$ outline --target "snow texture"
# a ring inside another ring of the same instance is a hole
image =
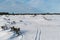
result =
[[[35,15],[37,16],[31,15],[0,15],[0,36],[0,40],[60,40],[60,15]],[[14,26],[16,28],[20,28],[21,34],[22,35],[16,36],[18,35],[13,32],[11,30],[10,32],[10,27]],[[6,25],[9,29],[7,30],[3,30],[1,27],[2,26],[3,26]]]

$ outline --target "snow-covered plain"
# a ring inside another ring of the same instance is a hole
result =
[[[60,15],[35,15],[37,16],[31,15],[0,15],[0,27],[5,25],[8,25],[6,26],[10,27],[14,26],[19,28],[20,26],[22,34],[22,35],[15,37],[16,33],[15,35],[14,33],[9,30],[11,29],[5,30],[3,30],[0,28],[0,40],[60,40]],[[12,23],[14,21],[17,23]]]

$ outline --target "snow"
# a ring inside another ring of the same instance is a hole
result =
[[[31,15],[1,15],[0,18],[0,27],[5,25],[7,25],[9,27],[15,26],[16,28],[20,28],[22,33],[22,34],[16,37],[16,33],[15,35],[14,32],[10,31],[10,29],[6,30],[3,30],[0,28],[0,40],[60,40],[60,17],[59,19],[60,15],[35,15],[37,16]],[[11,24],[14,20],[16,23]],[[11,20],[8,20],[9,19]]]

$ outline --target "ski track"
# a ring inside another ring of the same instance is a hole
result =
[[[39,39],[37,40],[40,40],[41,34],[41,29],[39,32]]]
[[[35,40],[40,40],[41,32],[42,31],[37,29]]]
[[[38,28],[37,30],[35,40],[37,40],[38,34]]]

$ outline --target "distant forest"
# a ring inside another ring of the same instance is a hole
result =
[[[4,12],[0,12],[0,15],[60,15],[60,13],[14,13]]]

